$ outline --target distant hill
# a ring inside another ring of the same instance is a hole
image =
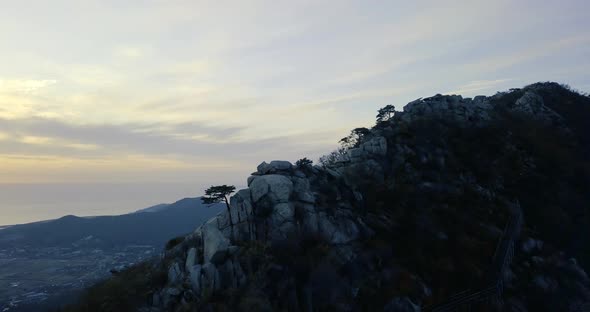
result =
[[[0,231],[0,247],[21,246],[68,246],[79,244],[107,247],[113,247],[133,244],[144,245],[163,246],[169,238],[191,232],[200,224],[219,213],[222,209],[222,205],[204,205],[199,198],[186,198],[171,204],[162,204],[140,210],[135,213],[113,216],[81,217],[70,215],[54,220],[12,226]]]
[[[157,205],[156,205],[142,209],[136,211],[135,213],[150,212],[156,212],[161,211],[165,209],[171,205],[169,204],[159,204]]]

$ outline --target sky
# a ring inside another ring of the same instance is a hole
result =
[[[377,109],[391,103],[399,109],[416,98],[437,94],[486,95],[539,81],[558,81],[585,92],[590,91],[590,23],[587,1],[501,1],[371,1],[304,1],[124,1],[0,0],[0,225],[54,218],[67,214],[92,215],[124,213],[159,203],[200,195],[209,184],[233,184],[244,188],[246,179],[260,162],[280,159],[294,161],[305,156],[314,160],[335,148],[338,140],[353,128],[373,126]]]

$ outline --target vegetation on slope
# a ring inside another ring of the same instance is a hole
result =
[[[362,194],[363,204],[354,208],[354,213],[376,233],[350,247],[357,256],[343,264],[341,251],[320,237],[309,236],[304,233],[283,242],[254,241],[242,244],[239,259],[249,279],[245,287],[224,289],[200,300],[185,298],[176,310],[190,310],[303,310],[312,305],[316,311],[347,310],[379,311],[391,304],[391,298],[406,298],[425,305],[439,303],[458,291],[481,286],[489,272],[492,256],[509,214],[509,206],[519,201],[525,215],[524,242],[529,236],[542,239],[546,245],[533,255],[518,255],[508,295],[533,311],[568,310],[571,298],[584,291],[577,283],[575,260],[566,263],[562,260],[574,256],[585,270],[590,269],[590,248],[586,241],[590,234],[590,152],[590,98],[555,83],[540,83],[489,97],[493,109],[488,123],[469,127],[452,119],[431,115],[406,119],[403,113],[392,113],[393,106],[380,115],[379,121],[372,129],[358,128],[342,141],[344,147],[320,160],[324,166],[335,168],[343,155],[376,137],[387,139],[387,152],[384,157],[353,166],[344,167],[342,178],[320,177],[315,183],[322,203],[337,212],[340,197],[339,184],[352,185]],[[514,111],[515,102],[530,91],[541,96],[546,105],[562,117],[552,120]],[[82,304],[112,302],[120,284],[108,281],[91,289]],[[129,303],[147,299],[152,282],[129,276],[129,281],[138,280],[135,293],[124,293]]]

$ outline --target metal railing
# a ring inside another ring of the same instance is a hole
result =
[[[494,302],[501,305],[503,296],[504,286],[504,275],[513,260],[515,248],[515,242],[520,235],[520,231],[523,220],[523,215],[518,201],[516,207],[508,221],[495,251],[489,277],[491,281],[486,287],[476,290],[466,290],[456,294],[447,299],[444,303],[433,306],[424,307],[424,311],[437,312],[445,312],[458,311],[461,307],[467,310],[471,310],[471,305],[483,302]]]

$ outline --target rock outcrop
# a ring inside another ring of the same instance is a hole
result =
[[[571,109],[563,109],[550,94],[563,94],[568,97],[564,103],[579,102],[590,106],[590,100],[562,90],[552,84],[539,84],[487,97],[464,98],[458,95],[437,95],[411,102],[389,119],[378,123],[331,162],[321,166],[275,160],[261,163],[247,180],[247,188],[238,191],[230,199],[230,212],[224,211],[198,228],[157,262],[165,272],[164,283],[151,290],[150,300],[141,309],[147,311],[235,310],[240,311],[418,311],[439,304],[467,289],[475,290],[489,285],[489,276],[501,275],[503,299],[485,303],[511,311],[566,311],[590,302],[590,281],[584,269],[586,241],[579,238],[590,234],[586,229],[590,189],[583,181],[590,181],[589,167],[581,148],[587,135],[582,122],[573,127]],[[506,234],[512,210],[517,203],[524,209],[524,226],[517,225],[519,236],[511,239],[510,265],[497,274],[491,262]],[[576,165],[563,171],[555,169],[561,165]]]
[[[225,211],[201,226],[170,254],[179,256],[185,265],[182,274],[178,262],[171,263],[168,281],[160,297],[169,297],[161,302],[172,304],[171,298],[177,295],[166,295],[183,281],[191,287],[182,289],[201,299],[220,289],[235,288],[245,283],[246,276],[238,258],[243,245],[251,241],[283,242],[303,234],[308,237],[318,237],[327,242],[342,249],[343,257],[351,257],[346,252],[346,244],[371,235],[371,230],[351,211],[362,199],[351,187],[346,185],[338,171],[317,166],[298,168],[286,161],[273,161],[269,163],[263,162],[248,180],[249,188],[238,191],[230,200],[231,216]],[[365,143],[363,150],[371,154],[385,155],[387,142],[382,138]],[[331,198],[323,193],[322,187],[330,187],[335,192]],[[338,202],[338,208],[335,212],[326,202],[330,200]],[[231,217],[233,222],[233,235],[229,221]],[[188,248],[184,259],[184,250]]]
[[[516,99],[506,102],[506,94],[500,93],[492,97],[478,96],[472,99],[455,95],[447,96],[439,95],[413,101],[386,123],[379,124],[329,166],[294,165],[287,161],[262,162],[247,180],[248,188],[239,191],[230,199],[231,213],[223,212],[200,227],[181,244],[168,253],[169,272],[166,285],[155,295],[160,298],[155,306],[169,311],[184,306],[209,302],[214,294],[247,287],[247,298],[235,304],[242,310],[247,306],[262,310],[277,304],[268,301],[271,295],[259,289],[271,280],[275,281],[272,291],[285,297],[282,306],[294,310],[310,311],[320,309],[348,311],[361,309],[355,299],[368,296],[366,284],[377,282],[377,291],[392,280],[404,281],[407,289],[381,303],[383,311],[421,311],[421,306],[433,301],[433,292],[417,274],[413,274],[394,264],[383,265],[384,259],[392,259],[391,249],[367,248],[367,241],[381,242],[383,233],[396,228],[403,229],[404,225],[387,215],[375,215],[379,202],[375,197],[409,187],[423,196],[435,196],[442,200],[465,197],[464,193],[477,194],[481,215],[492,213],[495,221],[480,217],[472,226],[476,228],[478,244],[493,246],[501,237],[507,211],[498,207],[494,202],[507,202],[498,194],[505,187],[499,179],[485,184],[468,171],[443,175],[458,158],[450,143],[434,145],[432,138],[425,137],[425,141],[415,135],[423,130],[415,126],[438,124],[432,120],[442,120],[444,131],[449,131],[449,124],[463,132],[492,127],[503,114],[527,116],[544,124],[564,124],[564,118],[548,106],[534,89],[509,94]],[[520,251],[526,259],[514,265],[518,273],[510,270],[506,273],[507,287],[517,293],[516,285],[529,267],[558,268],[577,279],[579,298],[588,295],[589,283],[586,273],[573,261],[566,261],[559,257],[547,259],[538,255],[547,245],[533,237],[522,241]],[[457,239],[453,227],[443,226],[422,208],[419,213],[411,227],[428,234],[439,244],[448,244]],[[324,260],[304,269],[306,277],[297,276],[298,264],[280,257],[298,256],[294,250],[302,247],[313,239],[324,251]],[[527,282],[541,293],[555,293],[562,283],[552,274],[536,274]],[[523,305],[527,298],[516,296],[507,301],[514,306]],[[250,256],[259,248],[267,250],[258,258]],[[453,270],[449,263],[442,262],[440,270]],[[471,274],[482,276],[485,265],[480,269],[475,269]],[[252,258],[264,263],[253,269]],[[257,278],[268,279],[268,282],[254,282]],[[318,288],[317,284],[332,283]],[[428,204],[436,208],[437,202]],[[508,141],[507,148],[513,148]]]

